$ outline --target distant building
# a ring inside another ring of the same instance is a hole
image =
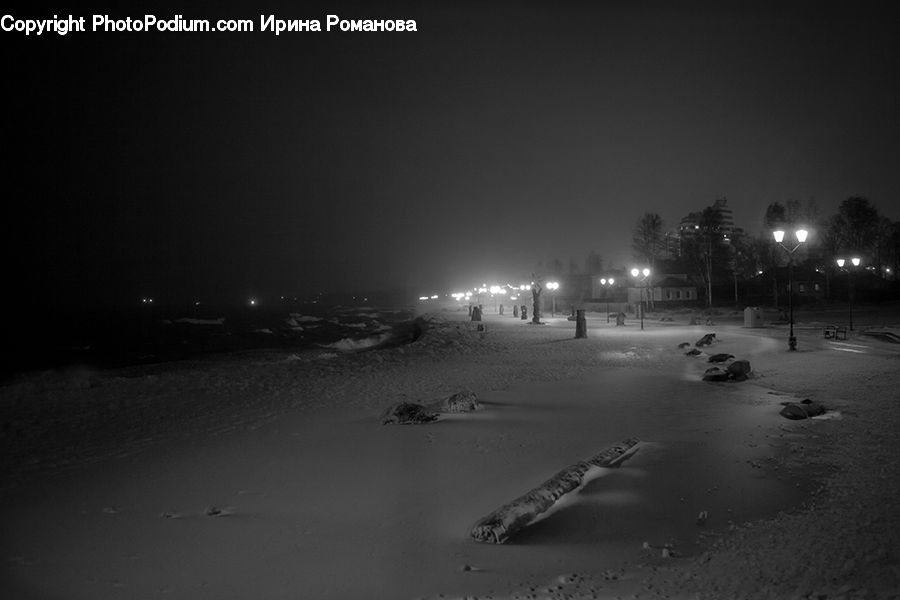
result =
[[[693,239],[699,233],[702,211],[690,213],[682,218],[677,229],[673,231],[666,232],[664,237],[665,251],[665,256],[669,258],[675,258],[683,256],[686,244]],[[734,226],[733,212],[727,203],[727,197],[723,197],[715,200],[711,208],[719,214],[719,230],[722,235],[724,243],[730,243],[734,237],[743,234],[743,230]]]
[[[640,302],[643,294],[644,301],[652,300],[654,304],[680,303],[698,301],[698,294],[696,286],[691,283],[686,274],[675,274],[671,275],[664,275],[659,279],[653,280],[649,288],[631,285],[627,288],[627,303],[636,304]]]

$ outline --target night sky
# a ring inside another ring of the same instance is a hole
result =
[[[738,227],[757,230],[769,202],[813,198],[829,214],[849,195],[864,195],[892,220],[900,218],[900,31],[891,3],[563,2],[334,2],[326,3],[150,3],[137,10],[122,2],[57,8],[39,3],[2,9],[18,19],[86,16],[88,32],[65,35],[0,32],[4,56],[3,146],[6,280],[29,303],[59,295],[78,301],[133,301],[144,295],[179,298],[404,287],[415,294],[445,292],[494,279],[518,279],[552,258],[581,265],[591,249],[618,266],[630,265],[631,229],[642,212],[659,212],[668,227],[726,194]],[[253,19],[255,33],[91,33],[92,13],[123,19],[152,13],[161,18]],[[365,18],[415,19],[418,32],[259,32],[260,14],[286,19]]]

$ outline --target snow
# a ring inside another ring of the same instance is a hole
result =
[[[213,319],[202,319],[196,318],[184,317],[173,320],[173,322],[178,323],[182,323],[202,325],[223,325],[225,320],[224,317]]]
[[[427,334],[408,346],[349,353],[260,352],[113,371],[73,369],[24,375],[0,388],[2,549],[0,591],[8,598],[542,598],[819,598],[893,598],[900,582],[898,346],[872,336],[850,335],[856,353],[843,352],[815,326],[797,326],[800,352],[786,352],[786,328],[745,329],[721,316],[712,327],[630,322],[625,328],[590,318],[588,339],[574,340],[574,324],[558,318],[539,328],[508,316],[486,315],[484,333],[471,330],[457,312],[431,317]],[[641,440],[638,451],[620,466],[591,479],[505,545],[480,544],[468,536],[474,522],[560,471],[630,436]],[[485,409],[418,426],[381,426],[378,416],[397,401],[429,402],[463,389],[474,390]],[[707,354],[689,358],[676,346],[712,331],[718,336],[708,354],[726,352],[750,361],[753,371],[748,382],[702,383]],[[791,422],[778,416],[782,401],[822,401],[832,418]]]
[[[344,338],[336,342],[328,344],[323,344],[323,347],[346,351],[352,351],[361,350],[374,347],[387,341],[391,338],[391,333],[384,333],[379,335],[358,339],[348,338]]]

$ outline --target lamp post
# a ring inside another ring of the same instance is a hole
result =
[[[614,278],[601,278],[601,283],[604,287],[609,286],[610,289],[614,283]],[[609,291],[605,291],[606,301],[606,305],[607,311],[606,320],[608,324],[610,322],[609,313]]]
[[[783,244],[785,236],[785,231],[781,229],[773,231],[773,236],[776,242],[788,253],[789,261],[789,351],[796,351],[796,339],[794,335],[793,302],[793,256],[796,251],[806,240],[808,235],[808,231],[804,229],[797,229],[794,233],[797,243],[793,248],[789,248]]]
[[[636,281],[639,283],[645,283],[640,289],[640,322],[641,330],[644,329],[643,319],[644,313],[644,289],[646,286],[646,282],[651,272],[649,268],[638,269],[637,267],[631,269],[631,275],[637,279],[640,275],[644,276]]]
[[[848,277],[848,292],[849,314],[849,330],[853,332],[853,311],[852,307],[853,297],[852,272],[848,264],[848,268],[843,268],[847,261],[842,258],[837,258],[836,262],[839,268],[847,273]],[[853,257],[849,259],[853,267],[858,267],[862,260],[858,257]]]
[[[554,281],[546,283],[545,288],[551,291],[551,317],[555,317],[556,299],[555,291],[559,288],[559,283]]]

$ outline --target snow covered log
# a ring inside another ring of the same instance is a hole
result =
[[[638,443],[638,439],[630,438],[608,448],[588,459],[567,467],[539,486],[524,495],[501,507],[480,520],[473,527],[470,534],[477,541],[499,544],[505,543],[515,532],[527,526],[548,510],[566,494],[580,487],[584,482],[584,476],[591,467],[612,467],[625,458]]]

